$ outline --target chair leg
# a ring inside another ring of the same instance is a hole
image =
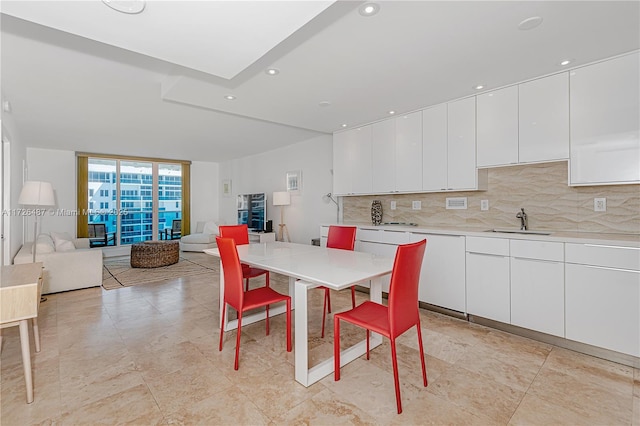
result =
[[[291,326],[291,300],[289,297],[286,301],[286,319],[287,325],[286,323],[287,331],[287,352],[291,352],[292,350]]]
[[[267,271],[265,279],[266,283],[266,287],[269,288],[270,286],[270,276],[269,271]]]
[[[428,383],[425,363],[423,345],[420,322],[418,322],[416,326],[417,326],[417,331],[419,347],[423,377],[424,386],[427,387]]]
[[[367,328],[366,333],[366,359],[369,360],[370,358],[370,332]]]
[[[34,336],[35,348],[35,353],[39,353],[41,349],[40,344],[40,337],[38,324],[37,319],[37,317],[33,317],[35,318],[32,318],[32,324]]]
[[[226,303],[223,303],[222,318],[220,329],[219,352],[220,351],[222,351],[223,346],[224,326],[224,321],[226,310]]]
[[[352,304],[352,308],[354,308],[356,307],[355,292],[355,286],[351,286],[351,290]]]
[[[327,301],[329,296],[328,295],[329,290],[325,288],[324,299],[323,310],[322,327],[321,338],[324,338],[325,334],[325,326],[327,310]]]
[[[241,311],[237,313],[239,314],[238,315],[237,335],[236,342],[235,361],[234,368],[236,370],[238,370],[239,364],[239,352],[241,336],[241,327],[242,317],[242,313]]]
[[[245,287],[245,291],[248,291],[249,289],[249,278],[246,278],[245,281],[246,282]]]
[[[340,322],[339,317],[334,317],[334,380],[339,382],[340,378]]]
[[[266,305],[266,311],[265,309],[266,317],[266,335],[268,336],[270,331],[269,324],[269,305]]]
[[[331,305],[330,294],[330,290],[329,288],[325,288],[325,296],[327,303],[327,312],[330,313],[331,313]]]
[[[402,413],[401,399],[399,382],[398,371],[397,357],[396,348],[395,338],[390,338],[392,357],[392,361],[394,376],[394,380],[396,397],[398,414]]]

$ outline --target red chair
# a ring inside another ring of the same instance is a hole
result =
[[[334,319],[334,355],[335,381],[340,380],[340,321],[343,320],[367,329],[367,359],[369,359],[369,343],[370,331],[378,333],[390,339],[398,415],[402,412],[395,339],[412,327],[416,325],[417,331],[424,386],[428,385],[425,364],[418,306],[418,286],[422,262],[426,246],[426,239],[419,242],[399,246],[396,253],[391,279],[388,300],[388,307],[374,302],[368,301],[349,311],[335,314]]]
[[[248,227],[245,223],[241,225],[233,225],[219,226],[219,235],[223,238],[231,238],[235,240],[236,245],[240,245],[249,244]],[[249,279],[257,277],[262,275],[266,275],[266,287],[270,287],[270,278],[269,271],[263,269],[251,267],[250,265],[245,264],[241,264],[244,278],[246,282],[245,287],[245,291],[249,291]]]
[[[268,287],[263,287],[243,292],[243,280],[242,269],[237,252],[235,241],[231,238],[225,238],[217,237],[216,240],[224,272],[224,299],[222,315],[224,319],[227,304],[236,310],[238,315],[238,321],[234,370],[238,370],[242,320],[242,314],[247,311],[261,307],[266,307],[266,334],[269,335],[269,324],[268,305],[275,303],[286,301],[287,352],[291,352],[291,296],[283,295]],[[223,349],[224,322],[221,323],[219,351]]]
[[[355,245],[356,227],[348,226],[335,226],[331,225],[329,229],[327,240],[327,248],[333,248],[353,251]],[[330,296],[330,289],[324,286],[321,286],[317,288],[325,291],[324,296],[323,313],[321,337],[324,337],[325,333],[325,322],[327,313],[331,313]],[[352,307],[355,308],[355,288],[353,285],[351,288],[352,303]]]

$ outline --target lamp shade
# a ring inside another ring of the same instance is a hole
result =
[[[55,198],[53,188],[50,182],[30,181],[26,181],[23,187],[18,200],[18,203],[22,205],[37,206],[55,206]]]
[[[291,203],[290,193],[288,192],[282,191],[284,192],[274,192],[273,195],[273,205],[276,206],[283,206],[290,205]]]

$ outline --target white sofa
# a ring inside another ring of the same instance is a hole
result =
[[[64,234],[56,234],[64,238],[54,241],[50,234],[42,234],[38,237],[36,247],[36,261],[43,261],[44,271],[43,293],[46,294],[97,286],[102,285],[103,261],[103,256],[101,248],[89,248],[89,238],[73,239]],[[33,259],[32,249],[33,243],[28,242],[23,245],[14,258],[14,264],[32,263]]]
[[[180,240],[180,251],[202,251],[206,249],[216,247],[216,237],[219,233],[218,226],[215,222],[211,221],[207,222],[197,222],[195,233],[183,236]]]

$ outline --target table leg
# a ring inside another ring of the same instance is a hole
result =
[[[41,349],[40,346],[40,339],[39,328],[37,320],[37,317],[33,317],[35,318],[32,318],[32,325],[34,334],[35,350],[36,353],[39,353]]]
[[[309,381],[308,356],[308,289],[312,288],[312,284],[307,282],[294,280],[296,288],[295,291],[295,315],[294,351],[295,355],[294,360],[295,380],[306,387],[310,385]]]
[[[19,323],[19,330],[21,346],[23,365],[27,395],[27,403],[33,403],[33,388],[31,364],[28,324],[28,320],[21,320]]]

